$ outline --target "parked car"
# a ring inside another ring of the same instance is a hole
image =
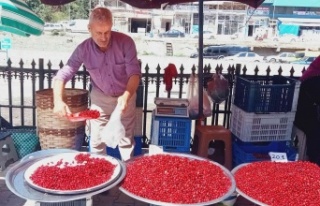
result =
[[[245,61],[258,62],[263,62],[264,57],[257,54],[258,53],[252,52],[240,52],[234,55],[223,58],[226,60]]]
[[[302,51],[295,51],[296,57],[298,59],[300,59],[306,56],[306,51],[304,50]]]
[[[180,31],[175,29],[170,29],[172,30],[165,31],[167,32],[159,33],[159,37],[185,37],[185,33],[184,33]]]
[[[203,38],[206,39],[214,39],[214,33],[210,31],[203,31]],[[199,33],[194,33],[189,36],[192,38],[199,38]]]
[[[64,28],[62,24],[58,23],[46,23],[45,22],[43,31],[46,32],[59,32],[64,31]]]
[[[234,55],[240,52],[249,52],[250,50],[251,49],[247,46],[233,45],[219,45],[215,46],[208,46],[203,49],[203,57],[205,58],[218,59],[222,59],[225,57],[229,56]],[[198,57],[198,52],[190,55],[191,58],[195,58]]]
[[[72,20],[69,24],[67,28],[67,31],[73,33],[87,33],[89,32],[88,29],[89,20],[85,19],[74,19],[76,20]]]
[[[315,56],[306,56],[301,59],[291,62],[293,64],[309,65],[310,64],[318,57]]]
[[[272,55],[265,57],[265,60],[268,62],[275,62],[286,63],[294,61],[298,59],[296,54],[292,52],[283,52],[276,55]]]

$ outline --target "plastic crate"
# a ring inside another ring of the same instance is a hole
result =
[[[186,147],[172,146],[162,146],[163,150],[163,151],[168,152],[183,153],[190,153],[191,151],[190,146]]]
[[[280,146],[279,148],[275,148],[267,150],[265,150],[267,148],[263,148],[262,150],[266,151],[261,151],[261,146],[260,147],[258,146],[246,148],[241,146],[234,142],[233,143],[233,167],[235,167],[239,165],[244,163],[248,163],[260,161],[270,161],[270,157],[268,153],[271,152],[285,152],[289,161],[296,161],[297,157],[297,150],[293,147],[288,145],[284,147]],[[270,144],[269,146],[266,147],[270,147]]]
[[[39,138],[36,129],[28,128],[20,128],[16,128],[3,130],[2,132],[10,132],[16,150],[19,158],[22,158],[27,155],[41,149],[40,147]]]
[[[241,77],[237,76],[236,78],[234,90],[233,103],[240,108],[247,112],[263,113],[274,112],[285,112],[296,111],[297,105],[300,86],[300,81],[291,78],[275,75],[277,76],[261,76]]]
[[[292,129],[295,116],[295,112],[279,113],[259,114],[246,112],[234,105],[232,105],[231,112],[232,112],[230,129],[232,133],[236,135],[240,139],[245,142],[264,141],[282,141],[291,140]]]
[[[233,134],[232,135],[232,142],[233,146],[235,144],[246,152],[253,152],[251,153],[260,152],[265,152],[276,151],[274,152],[280,151],[284,151],[286,147],[291,145],[291,141],[275,141],[257,142],[245,142],[240,139]]]
[[[136,136],[134,137],[135,141],[134,154],[133,154],[134,156],[141,155],[142,153],[142,140],[143,142],[142,136]],[[107,156],[108,155],[109,155],[116,158],[121,159],[120,151],[119,150],[118,145],[116,148],[106,147]]]
[[[152,115],[151,134],[151,144],[162,146],[164,151],[169,152],[175,152],[190,153],[191,129],[191,120],[188,118],[166,117],[159,117]]]

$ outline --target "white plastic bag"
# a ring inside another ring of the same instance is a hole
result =
[[[213,80],[208,81],[208,85],[207,89],[209,97],[210,97],[213,102],[219,104],[226,100],[228,98],[229,94],[229,83],[227,79],[226,80],[222,74],[213,74],[212,79]]]
[[[117,105],[115,109],[112,113],[108,123],[107,124],[104,128],[101,133],[101,141],[107,145],[107,146],[112,148],[116,148],[120,142],[120,141],[124,136],[125,138],[125,129],[121,121],[121,110],[119,105]]]
[[[198,80],[198,76],[196,75],[191,74],[189,81],[188,96],[189,104],[188,108],[189,112],[189,118],[194,119],[195,119],[198,117],[199,113],[199,99]],[[203,113],[204,117],[208,117],[212,115],[211,107],[211,103],[208,96],[207,92],[204,89],[203,91]]]

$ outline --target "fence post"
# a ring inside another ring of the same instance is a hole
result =
[[[39,90],[45,89],[44,88],[44,60],[43,58],[39,58]]]
[[[148,102],[148,95],[149,79],[149,68],[148,63],[145,68],[145,79],[144,83],[145,83],[144,87],[144,91],[143,114],[143,147],[148,147],[148,145],[146,133],[147,114]],[[149,140],[151,139],[150,137]]]
[[[236,69],[235,73],[236,75],[240,75],[241,71],[241,64],[236,64]]]

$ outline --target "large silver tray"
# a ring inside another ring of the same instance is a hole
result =
[[[163,202],[145,198],[136,195],[132,193],[125,189],[120,185],[119,190],[131,197],[142,202],[145,202],[153,205],[170,206],[191,206],[189,205],[196,206],[200,206],[211,205],[222,201],[229,197],[235,191],[236,187],[235,179],[229,170],[217,163],[212,161],[210,161],[211,163],[216,165],[221,168],[226,175],[230,180],[231,181],[231,185],[228,192],[224,195],[217,199],[212,200],[207,202],[188,204],[179,204]],[[208,160],[208,159],[193,155],[189,154],[179,153],[163,153],[163,154],[176,156],[185,157],[192,159],[201,160]],[[126,162],[129,162],[133,161],[136,159],[140,157],[138,156],[136,157],[131,159]],[[143,156],[147,156],[150,154],[146,154]]]
[[[29,185],[25,180],[24,177],[25,170],[38,161],[52,155],[59,154],[60,149],[54,149],[54,151],[48,150],[41,151],[37,152],[37,155],[31,155],[21,161],[8,170],[5,179],[8,189],[16,195],[24,199],[32,200],[34,201],[52,203],[63,202],[67,202],[82,199],[89,198],[97,194],[101,193],[110,189],[118,185],[124,178],[126,174],[126,168],[124,163],[120,161],[119,162],[121,169],[120,176],[111,183],[105,187],[92,191],[84,193],[76,194],[70,194],[66,195],[62,194],[53,194],[42,192],[31,187]],[[62,150],[62,152],[66,152],[66,150]]]
[[[268,205],[253,198],[249,196],[238,188],[236,188],[236,192],[240,195],[242,196],[253,203],[254,203],[261,206],[268,206]],[[245,164],[241,164],[234,168],[234,169],[230,172],[234,175],[238,170],[247,165],[251,163],[243,163]]]
[[[63,163],[69,163],[69,165],[73,165],[71,164],[77,165],[76,161],[75,160],[75,156],[79,154],[80,153],[76,153],[72,152],[73,153],[63,152],[65,153],[61,153],[47,157],[37,161],[28,168],[25,170],[24,177],[26,182],[33,188],[43,192],[55,194],[64,194],[62,195],[71,194],[76,194],[88,192],[100,189],[101,188],[105,187],[113,183],[119,177],[121,172],[121,168],[119,162],[119,160],[111,156],[92,154],[90,155],[94,158],[103,158],[108,161],[115,165],[115,168],[113,173],[109,180],[102,183],[93,187],[74,190],[65,190],[51,189],[45,188],[34,183],[31,178],[32,174],[42,165],[54,165],[58,162],[62,160],[62,164],[61,168],[64,167]],[[80,152],[86,154],[88,153],[86,152]]]

